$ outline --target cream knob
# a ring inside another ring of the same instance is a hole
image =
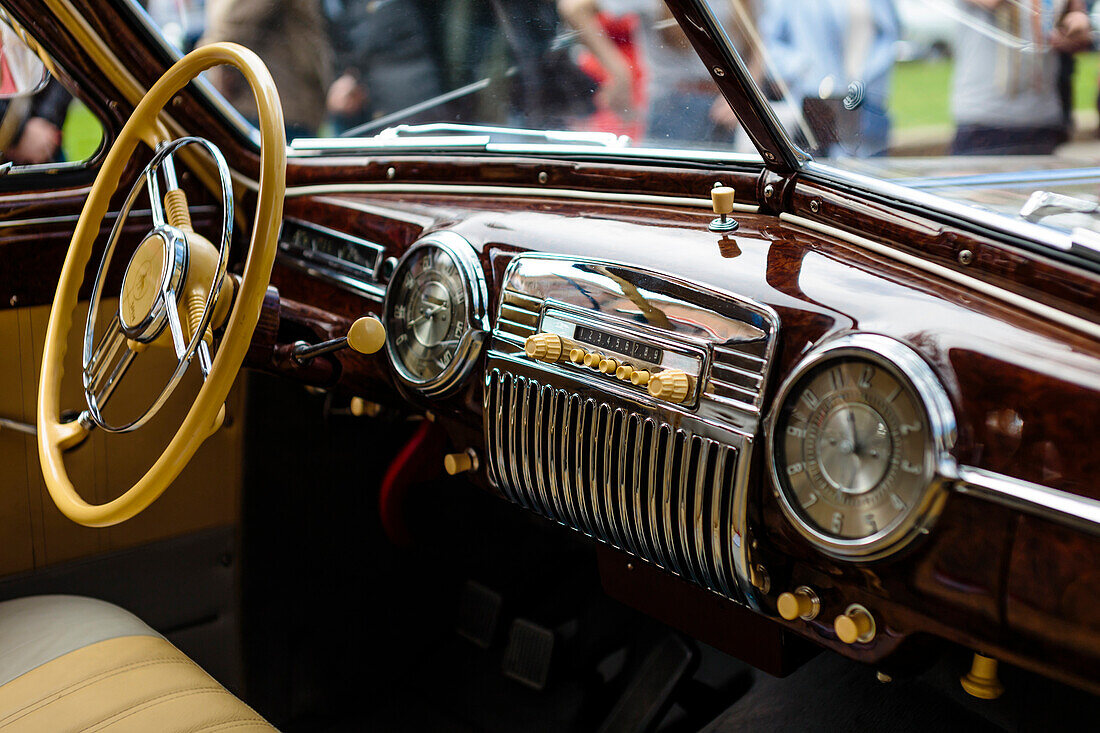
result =
[[[975,652],[970,671],[960,678],[960,684],[967,693],[977,698],[990,700],[1000,697],[1004,691],[1004,687],[1000,682],[997,674],[998,662],[994,659]]]
[[[472,449],[468,449],[467,451],[460,453],[447,454],[444,458],[444,467],[447,473],[452,476],[458,474],[477,470],[478,466],[477,453]]]
[[[655,398],[675,403],[683,402],[687,397],[691,387],[691,377],[684,371],[677,369],[670,369],[651,376],[648,382],[648,393]]]
[[[646,370],[634,370],[630,376],[631,383],[638,386],[645,386],[649,383],[651,376],[650,372]]]
[[[539,333],[528,337],[525,343],[525,353],[531,358],[552,363],[560,360],[565,349],[562,339],[557,334],[547,333]]]
[[[820,602],[813,590],[806,586],[799,586],[795,591],[782,593],[777,600],[777,609],[780,616],[786,620],[791,621],[800,618],[807,621],[812,620],[816,617],[820,609]]]
[[[634,370],[632,366],[623,364],[618,367],[615,372],[615,377],[623,381],[630,381],[632,374]]]
[[[857,604],[853,604],[841,615],[836,617],[834,624],[834,630],[840,640],[846,644],[865,643],[870,642],[874,638],[876,631],[874,618],[866,608]]]
[[[584,364],[587,353],[584,349],[578,347],[570,350],[569,357],[570,362],[580,365]]]
[[[598,368],[600,363],[603,361],[604,357],[596,352],[590,352],[584,356],[584,365],[591,368]]]
[[[361,354],[370,355],[380,350],[385,343],[386,333],[384,326],[378,319],[372,316],[363,316],[352,323],[347,335],[347,345],[353,350]]]
[[[614,374],[617,370],[619,365],[616,360],[609,358],[604,358],[599,365],[599,371],[606,374]]]

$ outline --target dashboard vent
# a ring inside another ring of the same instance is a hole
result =
[[[632,411],[494,368],[486,376],[485,417],[489,477],[511,501],[729,597],[735,597],[731,553],[731,506],[738,459],[738,449]]]
[[[494,333],[497,337],[522,347],[526,339],[537,331],[542,300],[510,288],[505,288],[502,295],[502,299]]]
[[[706,383],[704,394],[709,398],[755,412],[760,411],[768,360],[768,339],[761,339],[749,342],[717,345],[713,346],[713,359],[710,376]]]

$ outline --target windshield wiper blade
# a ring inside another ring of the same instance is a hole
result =
[[[1049,216],[1068,213],[1093,214],[1100,213],[1100,203],[1056,193],[1040,190],[1032,193],[1019,212],[1020,217],[1029,222],[1036,223]]]

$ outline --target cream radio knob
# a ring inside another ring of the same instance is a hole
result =
[[[632,366],[624,364],[619,366],[618,367],[615,372],[615,377],[623,381],[630,381],[632,375],[634,371]]]
[[[605,358],[600,354],[595,352],[590,352],[585,355],[583,364],[589,368],[598,369],[600,364]]]
[[[528,337],[525,343],[525,352],[529,358],[552,363],[559,361],[566,352],[565,346],[560,336],[550,333],[539,333]]]
[[[641,370],[633,370],[629,376],[631,383],[637,386],[644,387],[648,385],[651,375],[649,371],[643,369]]]
[[[606,374],[613,375],[618,368],[619,364],[615,359],[609,358],[604,358],[599,365],[599,371]]]
[[[677,369],[670,369],[651,376],[648,382],[648,393],[655,398],[675,403],[683,402],[687,397],[691,388],[691,377],[684,371]]]
[[[569,351],[569,361],[575,364],[583,365],[586,357],[587,353],[583,348],[575,347]]]

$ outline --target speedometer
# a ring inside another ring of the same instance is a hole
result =
[[[944,477],[952,473],[948,451],[955,437],[954,419],[945,393],[929,367],[913,350],[882,336],[859,334],[840,338],[804,360],[785,383],[769,429],[773,478],[784,512],[800,532],[826,553],[839,557],[870,559],[895,551],[925,529],[938,514],[945,498]]]
[[[481,266],[471,245],[455,233],[444,232],[429,236],[413,245],[396,266],[387,291],[385,306],[387,334],[387,351],[394,368],[402,380],[425,394],[439,395],[458,385],[468,373],[478,353],[487,327],[485,320],[486,286]]]

